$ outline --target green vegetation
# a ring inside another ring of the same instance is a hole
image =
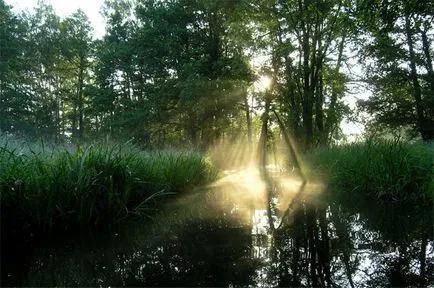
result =
[[[213,180],[216,176],[216,171],[204,157],[198,153],[173,151],[169,150],[148,152],[142,151],[130,145],[117,145],[97,144],[82,146],[74,149],[65,147],[53,149],[35,146],[31,147],[18,146],[17,143],[4,143],[0,148],[0,182],[2,221],[12,221],[19,222],[18,218],[30,224],[37,224],[41,227],[51,227],[57,223],[66,224],[87,224],[96,225],[107,222],[112,223],[130,215],[150,216],[157,197],[184,191],[193,187]]]
[[[380,199],[386,199],[393,202],[410,201],[417,199],[429,202],[433,200],[433,145],[428,143],[419,143],[413,144],[396,141],[374,141],[338,146],[326,149],[317,149],[310,152],[306,157],[307,163],[313,168],[310,172],[313,176],[318,175],[327,182],[329,186],[353,197],[362,194],[368,194]]]
[[[21,134],[36,138],[42,137],[61,143],[66,139],[81,142],[105,137],[122,142],[133,138],[150,148],[169,144],[174,146],[210,148],[222,139],[255,141],[261,132],[252,125],[264,111],[277,110],[294,139],[303,150],[333,144],[343,136],[340,125],[345,118],[364,122],[357,112],[363,111],[372,116],[366,124],[366,131],[372,135],[405,133],[428,141],[433,139],[433,96],[434,90],[432,24],[433,16],[430,1],[344,1],[340,0],[308,1],[233,0],[229,1],[207,1],[107,0],[102,7],[107,32],[99,39],[94,39],[93,26],[82,10],[61,18],[52,6],[40,1],[34,9],[19,14],[4,0],[0,0],[0,130],[14,135]],[[355,83],[364,83],[364,90],[372,92],[371,98],[359,97],[358,111],[347,104],[345,97],[362,94]],[[262,76],[268,76],[270,85],[258,91],[251,87]],[[362,74],[350,71],[356,59]],[[252,66],[259,58],[267,60]]]
[[[81,10],[61,17],[47,1],[41,1],[32,9],[20,12],[14,0],[0,0],[0,133],[8,141],[0,139],[0,185],[2,248],[7,247],[11,261],[0,259],[7,265],[15,263],[16,252],[9,248],[19,239],[34,238],[27,227],[37,227],[51,231],[66,227],[100,226],[153,215],[169,195],[182,193],[216,178],[216,165],[229,170],[253,162],[264,167],[271,163],[267,149],[278,158],[282,136],[306,155],[306,169],[311,179],[327,184],[328,189],[309,203],[307,193],[295,198],[285,215],[290,215],[283,238],[289,254],[278,252],[287,263],[279,266],[287,279],[275,286],[349,286],[333,282],[332,270],[341,274],[342,269],[331,269],[331,259],[342,259],[352,288],[351,271],[350,251],[354,246],[349,239],[355,226],[362,226],[399,245],[400,254],[405,254],[416,241],[420,242],[420,273],[416,286],[424,286],[433,269],[425,259],[428,242],[433,240],[433,191],[434,87],[433,50],[434,15],[431,1],[387,0],[284,0],[107,0],[99,7],[105,23],[105,34],[97,36],[87,15]],[[365,139],[400,136],[409,141],[426,141],[414,144],[373,140],[358,144],[335,146],[346,138],[343,129],[345,121],[361,124]],[[190,214],[214,214],[197,200],[183,207]],[[130,144],[91,144],[97,138],[115,143],[132,143],[148,150],[169,146],[187,150],[155,150],[145,152]],[[162,266],[201,274],[199,266],[205,259],[184,267],[176,263]],[[158,214],[160,220],[181,219],[174,208],[164,205],[168,217]],[[273,188],[269,185],[267,211],[273,212]],[[344,249],[333,251],[331,238],[337,236]],[[202,154],[188,151],[210,151],[213,165]],[[36,139],[56,144],[52,147],[34,144]],[[273,179],[261,168],[261,178],[271,183]],[[30,143],[9,140],[15,137],[26,137]],[[193,233],[206,231],[193,222]],[[376,286],[406,286],[394,281],[389,284]],[[2,279],[12,279],[8,272],[2,271]],[[273,217],[268,213],[271,229]]]
[[[432,234],[434,190],[433,184],[434,174],[434,154],[433,143],[405,143],[398,141],[372,141],[362,143],[339,146],[328,149],[317,149],[306,155],[306,162],[312,167],[309,172],[311,178],[318,177],[327,184],[326,192],[322,195],[327,203],[335,203],[351,215],[360,214],[366,221],[367,227],[375,231],[381,231],[385,238],[395,243],[408,241],[406,239],[420,238],[423,233]]]

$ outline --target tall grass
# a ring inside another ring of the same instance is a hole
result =
[[[327,149],[320,149],[312,151],[305,157],[309,170],[310,178],[320,178],[329,188],[321,195],[327,203],[333,202],[351,214],[360,214],[365,221],[368,228],[381,232],[386,239],[396,242],[411,239],[419,239],[425,233],[432,235],[434,180],[433,159],[434,147],[433,143],[405,143],[397,141],[369,141],[362,143],[339,146]]]
[[[434,176],[433,163],[434,144],[430,143],[405,143],[398,141],[376,141],[372,140],[364,143],[352,144],[311,151],[306,157],[307,165],[310,169],[310,177],[319,177],[331,187],[349,195],[368,194],[377,198],[395,202],[417,200],[432,203],[433,199],[433,180]]]
[[[17,141],[2,141],[0,148],[0,195],[3,222],[20,219],[44,227],[51,227],[56,224],[93,224],[110,223],[131,215],[147,215],[157,199],[162,196],[185,191],[191,187],[211,181],[216,178],[216,171],[202,155],[192,152],[167,151],[149,152],[142,151],[130,145],[117,145],[97,144],[74,148],[68,147],[49,148],[35,145],[30,146],[17,143]]]

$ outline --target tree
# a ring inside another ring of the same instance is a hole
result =
[[[61,60],[60,45],[61,40],[60,35],[60,19],[55,13],[52,7],[41,2],[39,2],[33,13],[27,13],[22,15],[27,27],[26,40],[26,44],[24,48],[22,62],[26,67],[25,79],[20,84],[24,84],[31,100],[31,105],[30,109],[32,117],[31,123],[34,136],[50,137],[56,135],[58,124],[56,116],[56,96],[60,91],[60,79],[57,71]]]
[[[283,114],[292,135],[307,149],[317,145],[330,143],[332,136],[338,127],[343,117],[345,110],[341,99],[344,95],[347,78],[340,72],[340,68],[345,60],[344,49],[348,44],[354,33],[354,28],[351,24],[352,10],[352,1],[287,1],[258,1],[258,11],[263,14],[260,19],[262,35],[261,40],[265,43],[265,48],[271,51],[271,64],[276,83],[274,92],[276,105],[279,111]]]
[[[362,28],[370,35],[365,37],[367,44],[363,46],[364,58],[366,63],[368,81],[374,88],[374,94],[372,98],[359,104],[362,109],[373,115],[371,126],[382,125],[393,131],[407,127],[416,132],[425,140],[433,140],[433,117],[434,79],[432,57],[433,46],[432,41],[428,36],[433,30],[433,22],[432,1],[371,1],[360,1],[358,15]]]
[[[88,85],[90,80],[90,63],[93,51],[92,50],[93,45],[91,36],[92,30],[89,20],[83,11],[79,10],[62,21],[62,36],[63,38],[62,55],[65,62],[65,68],[69,74],[72,86],[68,96],[69,103],[72,111],[70,112],[72,137],[81,140],[83,139],[85,126],[84,124],[86,96],[86,85]]]
[[[98,47],[97,76],[99,86],[106,91],[97,98],[102,99],[106,97],[114,98],[114,110],[110,127],[125,130],[125,134],[149,144],[170,140],[172,143],[187,138],[191,145],[205,147],[210,145],[219,138],[223,137],[239,113],[239,107],[243,104],[245,91],[252,77],[240,44],[235,42],[230,32],[231,25],[236,20],[234,7],[240,4],[236,1],[229,1],[222,4],[206,1],[178,1],[166,2],[146,0],[134,2],[107,1],[105,10],[108,24],[108,33]],[[134,129],[124,129],[126,124]]]
[[[11,7],[6,5],[4,1],[0,0],[0,131],[13,133],[20,132],[29,131],[29,126],[31,122],[30,108],[32,104],[30,96],[26,90],[25,83],[26,68],[23,59],[24,47],[26,47],[26,42],[25,37],[27,32],[24,21],[12,13]]]

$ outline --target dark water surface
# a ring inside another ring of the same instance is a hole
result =
[[[127,223],[121,227],[98,232],[64,236],[57,234],[35,239],[30,236],[17,239],[12,235],[2,238],[2,285],[23,286],[233,286],[267,287],[280,286],[376,287],[383,286],[434,286],[434,257],[432,223],[432,207],[413,207],[396,203],[363,202],[335,197],[320,184],[307,184],[300,193],[300,182],[275,171],[273,185],[264,185],[254,168],[231,173],[213,186],[194,191],[168,204],[150,221]]]

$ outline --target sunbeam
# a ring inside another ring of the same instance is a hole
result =
[[[254,87],[255,91],[262,92],[266,90],[270,87],[271,83],[271,79],[269,76],[263,75],[255,82],[254,83]]]

